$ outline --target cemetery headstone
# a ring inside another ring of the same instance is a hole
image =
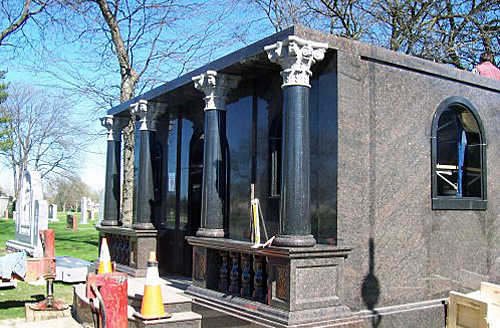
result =
[[[49,216],[50,222],[59,222],[59,220],[57,216],[58,212],[57,208],[58,208],[57,204],[52,204],[50,205],[49,206]]]
[[[96,214],[99,210],[99,203],[97,203],[93,202],[90,198],[87,198],[87,209],[90,220],[95,220],[96,218]]]
[[[80,223],[82,224],[86,224],[88,223],[87,218],[88,220],[88,215],[87,210],[88,212],[87,203],[88,199],[86,197],[82,197],[80,203],[81,212],[81,216]]]
[[[69,212],[67,215],[66,225],[66,229],[70,229],[77,230],[77,219],[76,214]]]
[[[101,190],[99,194],[99,216],[98,221],[99,223],[103,220],[104,216],[104,207],[103,209],[104,201],[104,190]]]
[[[19,251],[24,250],[29,254],[35,257],[40,257],[44,254],[39,236],[39,230],[43,230],[48,229],[48,208],[47,201],[43,199],[42,184],[40,174],[36,171],[25,171],[21,184],[20,194],[16,203],[15,226],[15,240],[9,240],[6,244],[6,248]]]
[[[0,216],[5,216],[3,217],[8,218],[8,206],[10,201],[10,197],[2,196],[0,196]]]

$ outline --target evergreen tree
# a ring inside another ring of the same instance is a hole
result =
[[[10,132],[9,123],[11,122],[11,118],[3,116],[1,114],[4,111],[0,111],[0,147],[0,151],[10,149],[13,145],[13,141],[11,137]],[[5,72],[0,70],[0,109],[3,105],[8,96],[7,90],[8,86],[8,83],[3,81],[5,77]]]

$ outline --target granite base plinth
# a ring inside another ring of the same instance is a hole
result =
[[[5,247],[9,250],[20,251],[24,251],[29,255],[33,257],[42,257],[43,255],[43,250],[41,246],[37,246],[27,243],[22,242],[17,240],[9,240],[8,242],[7,240]]]
[[[138,230],[155,230],[155,229],[154,225],[150,222],[137,222],[132,225],[132,227],[133,229]]]
[[[110,219],[103,219],[100,223],[101,226],[119,226],[119,224],[118,220]]]
[[[273,245],[277,246],[288,247],[311,247],[315,245],[316,241],[313,235],[276,235],[275,239],[273,241]]]
[[[293,327],[298,326],[306,328],[319,327],[362,327],[362,321],[353,314],[348,307],[341,305],[327,308],[300,310],[292,312],[275,308],[265,304],[234,296],[195,286],[190,286],[186,292],[193,297],[195,304],[239,318],[259,325],[277,327]]]
[[[199,228],[196,233],[197,238],[198,237],[213,238],[222,238],[226,235],[225,234],[223,229],[215,229],[203,228]]]
[[[96,225],[96,228],[99,232],[99,239],[106,237],[111,257],[111,261],[115,261],[117,271],[126,273],[135,277],[144,277],[146,274],[148,254],[152,251],[157,251],[157,244],[158,230],[139,230],[131,228],[107,226]]]

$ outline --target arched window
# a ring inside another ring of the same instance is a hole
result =
[[[433,209],[440,210],[450,209],[467,210],[485,210],[487,206],[486,181],[486,165],[485,136],[484,129],[478,113],[472,104],[462,97],[450,97],[440,104],[434,116],[432,128],[432,203]]]

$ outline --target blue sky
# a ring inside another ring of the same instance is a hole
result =
[[[106,99],[115,98],[113,105],[117,105],[119,78],[116,60],[109,51],[106,57],[97,58],[100,44],[106,44],[106,39],[97,33],[77,38],[71,44],[62,36],[71,36],[67,29],[73,24],[86,24],[78,19],[62,28],[56,25],[48,24],[41,30],[29,22],[22,32],[30,38],[32,45],[26,44],[20,33],[8,41],[20,46],[16,48],[5,46],[0,47],[0,70],[7,70],[6,80],[12,84],[27,84],[54,94],[70,98],[72,105],[68,110],[75,120],[90,121],[90,133],[101,133],[87,148],[79,173],[83,180],[97,192],[104,187],[105,156],[106,139],[98,118],[103,116],[111,106],[92,94],[85,95],[85,88],[102,88],[108,96]],[[191,53],[180,55],[177,62],[174,55],[171,60],[158,63],[158,67],[153,67],[156,73],[150,76],[152,82],[142,86],[142,92],[146,91],[217,58],[275,32],[264,16],[244,10],[236,5],[232,8],[224,7],[227,19],[225,24],[211,27],[206,24],[211,17],[194,17],[190,19],[191,31],[200,27],[200,33],[209,33],[211,38],[203,50],[211,49],[211,54],[182,67],[180,63]],[[0,186],[7,189],[13,189],[12,176],[6,167],[0,166]],[[134,58],[144,57],[144,51],[137,51]],[[168,33],[185,33],[178,28],[172,30]],[[234,31],[240,32],[238,37],[230,37]],[[0,26],[4,26],[4,17],[0,16]],[[175,39],[176,35],[166,35]],[[205,30],[202,26],[209,26]],[[44,39],[43,43],[38,41]]]

